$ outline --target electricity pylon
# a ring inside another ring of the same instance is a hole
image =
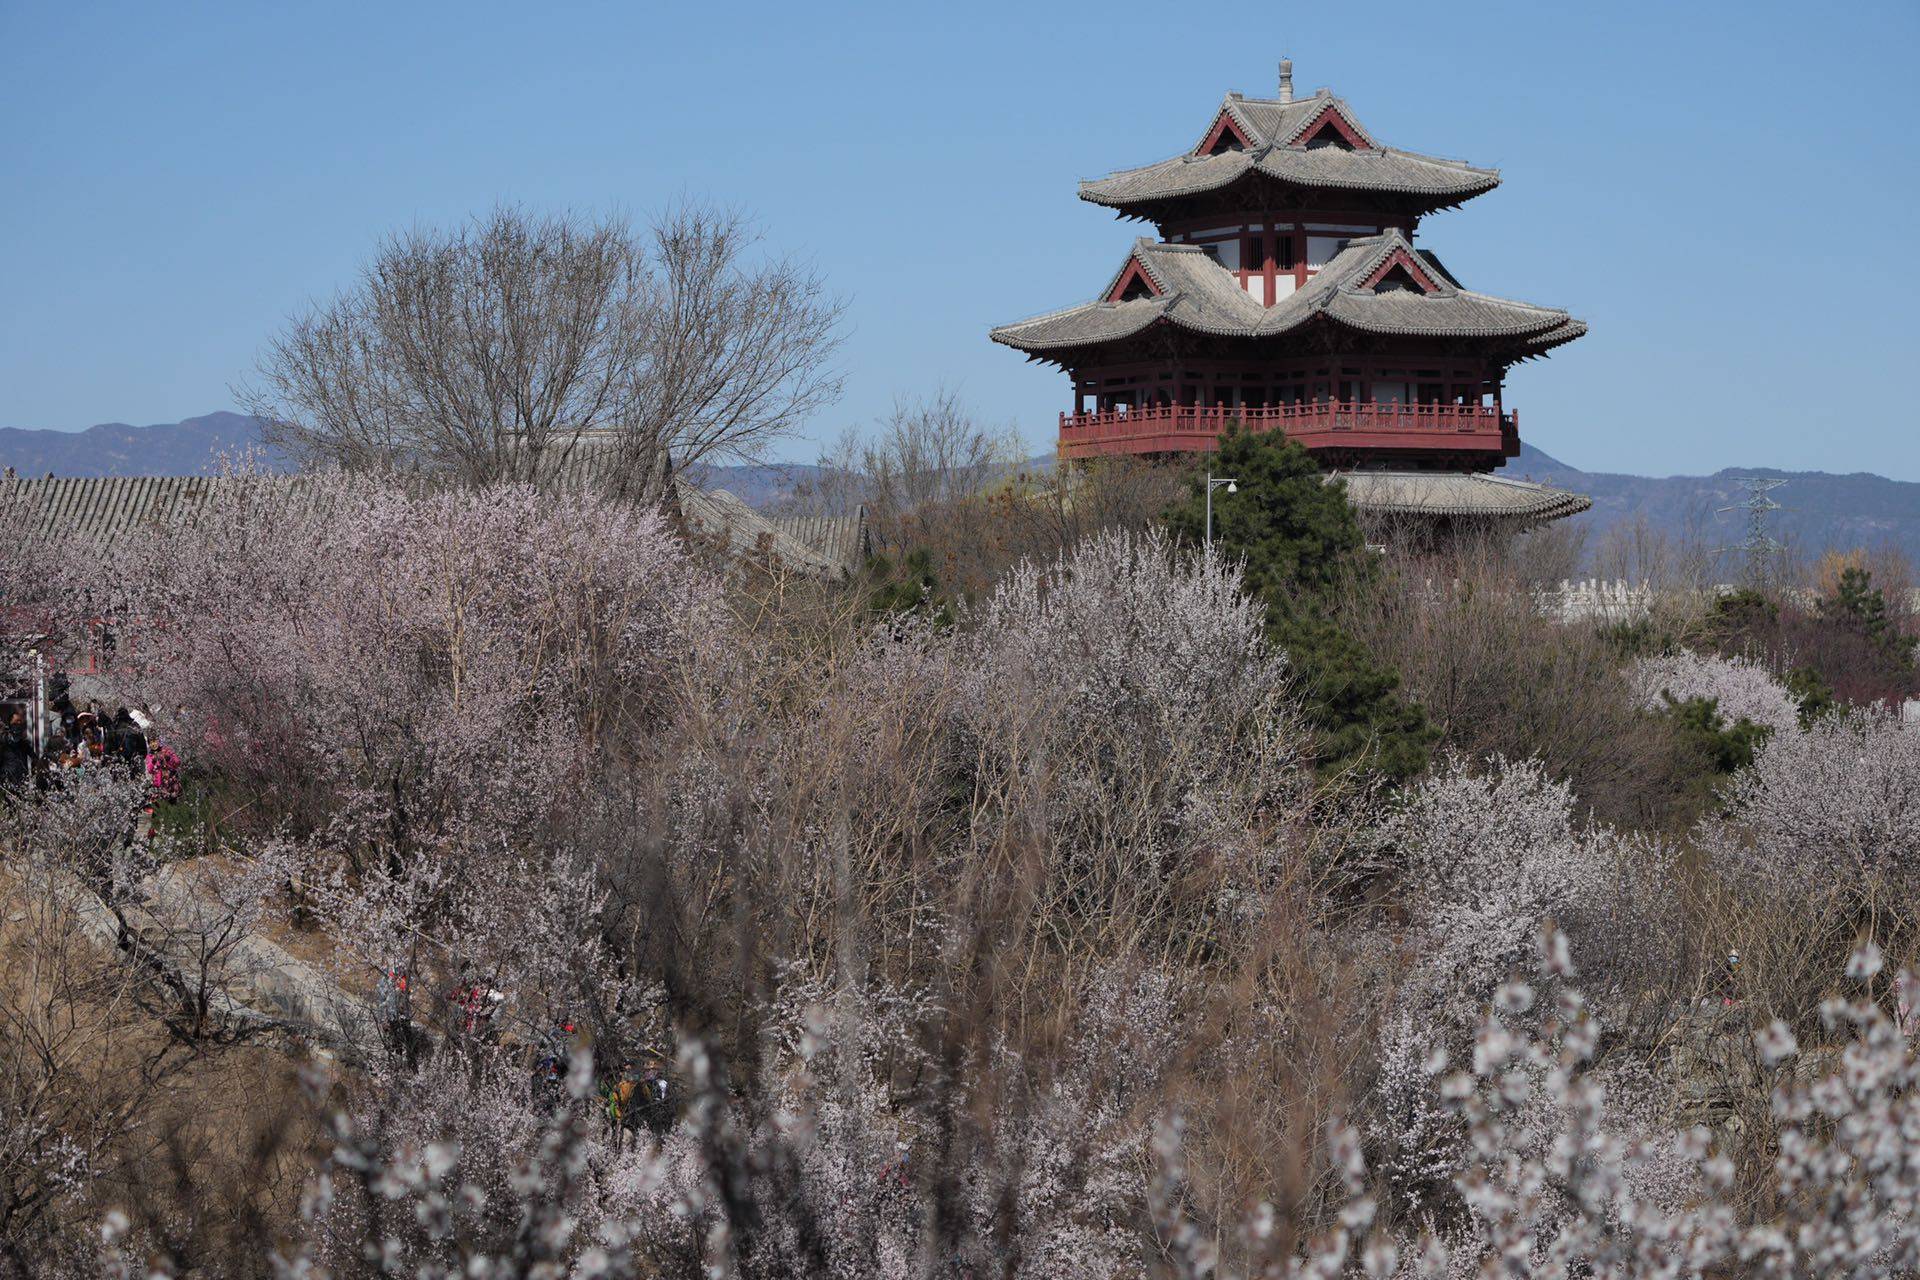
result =
[[[1717,510],[1717,514],[1744,511],[1747,515],[1747,535],[1743,543],[1715,549],[1720,553],[1744,551],[1749,584],[1758,587],[1767,582],[1768,560],[1785,550],[1785,546],[1768,534],[1766,523],[1767,514],[1782,507],[1767,494],[1788,482],[1785,478],[1741,476],[1729,478],[1735,483],[1743,486],[1747,492],[1746,500]]]

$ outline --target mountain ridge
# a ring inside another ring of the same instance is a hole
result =
[[[0,427],[0,463],[22,476],[200,475],[216,466],[221,455],[258,451],[262,462],[274,469],[287,469],[287,459],[262,443],[257,418],[227,410],[174,422],[139,426],[118,422],[98,424],[80,431]]]
[[[1652,531],[1674,538],[1698,537],[1712,549],[1730,548],[1746,538],[1745,513],[1736,509],[1749,495],[1739,479],[1749,476],[1786,480],[1769,495],[1781,506],[1767,515],[1768,533],[1796,550],[1815,555],[1827,550],[1892,545],[1920,564],[1920,483],[1895,480],[1869,472],[1787,471],[1769,467],[1725,468],[1706,476],[1645,477],[1619,473],[1583,471],[1525,444],[1520,455],[1506,464],[1501,473],[1581,492],[1592,498],[1593,509],[1571,520],[1588,531],[1589,551],[1613,529],[1642,519]]]

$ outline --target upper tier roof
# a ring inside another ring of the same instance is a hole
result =
[[[1268,308],[1245,293],[1234,275],[1198,247],[1139,240],[1101,297],[1109,297],[1135,262],[1156,288],[1158,295],[1119,302],[1095,301],[994,329],[992,339],[1021,351],[1058,358],[1061,352],[1131,337],[1159,321],[1197,333],[1243,338],[1279,337],[1321,317],[1364,332],[1421,337],[1509,339],[1517,355],[1536,354],[1582,335],[1587,326],[1560,310],[1463,290],[1434,256],[1416,248],[1396,229],[1355,240],[1291,295]],[[1373,289],[1376,274],[1410,260],[1430,288]]]
[[[1101,179],[1080,183],[1081,199],[1123,210],[1155,202],[1189,197],[1227,187],[1251,173],[1302,187],[1402,194],[1429,208],[1441,208],[1491,189],[1500,182],[1498,171],[1379,145],[1359,123],[1344,100],[1327,95],[1289,101],[1249,99],[1230,94],[1191,151],[1146,167],[1119,171]],[[1306,141],[1329,111],[1335,114],[1357,144],[1350,150],[1338,146],[1308,147]],[[1201,154],[1220,127],[1222,114],[1245,136],[1245,146],[1212,155]]]

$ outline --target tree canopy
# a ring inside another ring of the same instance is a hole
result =
[[[1397,780],[1411,777],[1424,768],[1435,733],[1421,708],[1401,695],[1399,674],[1379,663],[1334,619],[1332,607],[1337,592],[1374,589],[1379,575],[1341,483],[1329,481],[1304,447],[1275,433],[1257,435],[1235,430],[1225,434],[1205,470],[1235,480],[1236,492],[1216,491],[1211,518],[1215,551],[1242,560],[1245,583],[1267,605],[1269,634],[1293,662],[1311,726],[1317,731],[1320,766],[1329,771],[1356,769]],[[1206,474],[1196,469],[1186,496],[1167,512],[1167,523],[1174,532],[1196,543],[1206,536]]]

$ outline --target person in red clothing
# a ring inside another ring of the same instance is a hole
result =
[[[461,1030],[468,1036],[484,1035],[491,1027],[495,1010],[504,1000],[504,995],[480,982],[464,978],[448,998],[461,1012]]]
[[[411,1003],[410,980],[404,967],[396,965],[384,972],[376,989],[376,1003],[381,1015],[390,1049],[405,1060],[410,1067],[416,1065],[417,1042],[411,1017]]]

